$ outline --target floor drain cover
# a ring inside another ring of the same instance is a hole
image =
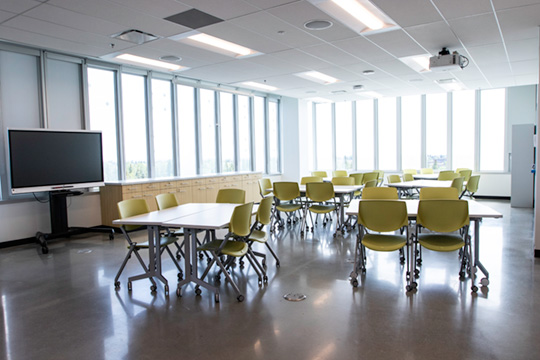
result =
[[[306,299],[306,295],[305,294],[297,293],[289,293],[283,296],[286,300],[291,301],[301,301]]]

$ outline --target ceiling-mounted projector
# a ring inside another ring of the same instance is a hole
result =
[[[449,71],[460,70],[468,65],[468,59],[464,56],[460,55],[457,51],[450,53],[447,48],[443,48],[438,55],[430,58],[429,65],[430,70],[436,72]]]

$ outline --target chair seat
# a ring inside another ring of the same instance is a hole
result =
[[[407,241],[406,236],[402,235],[371,234],[365,234],[362,240],[362,244],[367,248],[372,250],[381,251],[393,251],[401,249],[405,246]]]
[[[172,236],[162,236],[160,239],[160,247],[169,245],[174,243],[179,240],[177,239],[179,238]],[[138,241],[136,247],[138,248],[145,248],[145,249],[149,247],[148,241],[144,241],[146,242],[138,243]],[[130,247],[128,244],[127,248],[129,249]]]
[[[248,249],[248,244],[244,242],[239,241],[235,241],[229,240],[225,245],[221,251],[221,254],[237,257],[243,256],[247,253]],[[197,248],[197,251],[217,251],[222,244],[223,240],[213,240],[215,241],[208,242]]]
[[[324,213],[328,213],[332,211],[336,210],[336,206],[332,205],[314,204],[316,205],[312,205],[309,207],[309,211],[320,214]]]
[[[276,209],[280,211],[289,212],[291,212],[299,210],[301,208],[301,204],[281,204],[277,206],[276,205]]]
[[[457,234],[418,234],[418,240],[420,245],[430,250],[444,252],[455,251],[463,247],[465,244],[462,237]]]
[[[267,233],[267,232],[260,230],[253,230],[249,238],[249,240],[256,241],[262,243],[266,242],[268,238]]]

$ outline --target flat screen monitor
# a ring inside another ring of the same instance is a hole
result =
[[[102,134],[98,131],[72,131],[37,129],[8,129],[8,149],[10,168],[11,194],[66,190],[103,186],[104,182],[102,147]]]

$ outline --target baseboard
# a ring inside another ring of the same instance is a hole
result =
[[[487,199],[498,200],[511,200],[511,197],[507,196],[496,196],[478,195],[474,195],[474,199],[484,199],[489,200]],[[463,197],[464,200],[467,197]]]
[[[534,257],[539,258],[540,258],[540,249],[535,249],[534,253]]]
[[[35,237],[32,237],[28,238],[20,239],[16,240],[12,240],[4,242],[0,242],[0,248],[6,248],[16,246],[25,245],[30,244],[38,242],[37,241]]]

